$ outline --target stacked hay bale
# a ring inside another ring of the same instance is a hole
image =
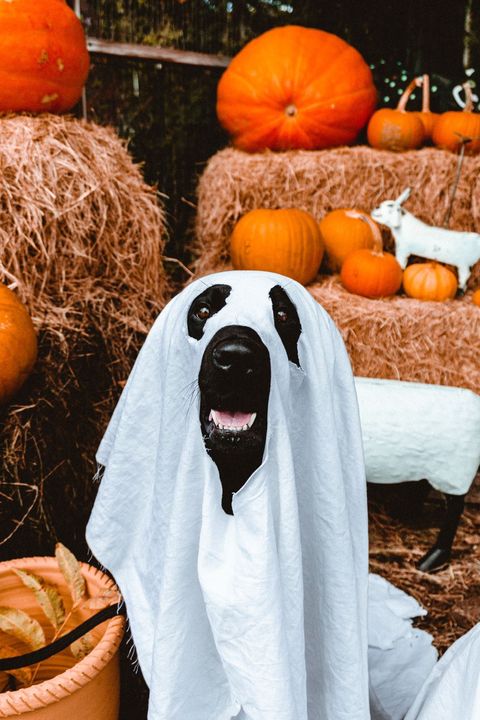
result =
[[[154,190],[145,184],[139,168],[134,165],[125,147],[112,130],[57,115],[0,117],[0,277],[16,291],[28,307],[39,335],[39,358],[34,372],[10,406],[2,409],[0,434],[2,471],[0,478],[0,554],[4,557],[51,552],[53,540],[60,539],[82,555],[84,551],[84,528],[96,490],[92,480],[95,470],[95,451],[145,333],[167,300],[168,288],[162,264],[165,220]]]
[[[406,207],[424,222],[440,226],[444,224],[457,171],[457,156],[447,152],[429,148],[396,154],[360,146],[319,151],[249,154],[232,149],[222,150],[210,160],[199,182],[196,238],[193,250],[197,275],[219,270],[229,264],[229,238],[235,222],[248,211],[259,207],[272,208],[298,207],[311,213],[319,220],[332,209],[352,207],[369,212],[383,200],[397,197],[406,186],[413,189]],[[347,345],[355,374],[360,375],[464,386],[480,392],[480,366],[474,338],[480,335],[480,312],[471,303],[470,294],[447,303],[420,302],[403,297],[373,300],[351,295],[342,288],[337,277],[320,277],[308,290],[330,313],[341,330]],[[480,231],[480,158],[470,157],[465,159],[456,192],[449,225],[451,229]],[[480,265],[471,275],[470,288],[480,285]],[[384,230],[385,249],[393,251],[393,242],[389,232]]]

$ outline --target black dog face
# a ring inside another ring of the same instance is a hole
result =
[[[218,468],[223,489],[222,506],[226,513],[232,514],[232,493],[238,491],[262,461],[266,439],[268,403],[271,375],[270,359],[268,349],[254,329],[241,325],[229,325],[220,329],[209,342],[204,352],[198,379],[201,396],[200,409],[200,422],[206,449]],[[274,324],[290,361],[299,366],[297,343],[302,330],[296,309],[284,289],[276,285],[270,292]],[[213,285],[197,296],[189,308],[187,322],[189,335],[196,339],[201,339],[207,320],[223,308],[232,289],[227,285]]]

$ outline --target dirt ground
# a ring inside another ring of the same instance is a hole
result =
[[[381,575],[403,590],[415,597],[429,614],[414,623],[431,633],[436,647],[441,654],[459,637],[480,621],[480,473],[466,498],[466,505],[453,547],[451,564],[446,568],[432,574],[421,572],[416,569],[416,564],[434,542],[440,525],[443,520],[444,502],[441,494],[432,490],[423,507],[423,512],[413,513],[405,521],[404,512],[405,486],[389,486],[369,485],[370,571]]]

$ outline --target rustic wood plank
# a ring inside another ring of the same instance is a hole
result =
[[[89,37],[87,40],[87,46],[90,53],[104,55],[122,57],[128,59],[137,59],[207,67],[227,67],[231,59],[230,57],[197,52],[180,50],[158,46],[149,46],[140,44],[126,43],[107,41],[96,38]]]

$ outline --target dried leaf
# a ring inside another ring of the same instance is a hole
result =
[[[33,675],[31,667],[25,667],[6,671],[6,674],[14,678],[18,687],[19,685],[24,687],[30,685],[32,681]],[[6,645],[0,646],[0,658],[7,658],[14,657],[18,655],[17,651],[13,647]],[[2,692],[2,684],[0,678],[0,692]]]
[[[39,622],[21,610],[14,608],[4,607],[0,607],[0,630],[12,636],[28,645],[33,651],[42,647],[46,644],[45,635],[43,629]]]
[[[114,604],[119,604],[121,597],[120,593],[114,588],[109,588],[104,590],[101,594],[87,599],[82,605],[83,608],[91,610],[100,610]]]
[[[65,547],[62,543],[57,543],[55,549],[55,555],[60,569],[70,589],[71,597],[75,603],[86,596],[86,587],[85,580],[81,572],[80,564],[72,552]]]
[[[21,580],[23,584],[34,592],[36,599],[47,618],[56,630],[61,628],[65,620],[65,610],[62,598],[56,588],[48,584],[40,577],[34,574],[17,568],[15,572]]]
[[[94,649],[95,645],[93,638],[90,633],[87,633],[70,645],[70,649],[73,655],[77,660],[81,660],[86,656]]]

